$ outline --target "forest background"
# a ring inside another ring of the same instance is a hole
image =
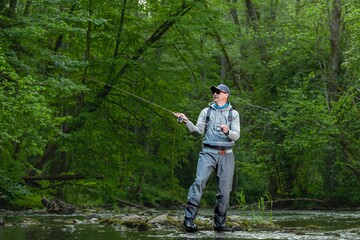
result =
[[[56,197],[79,206],[116,206],[122,201],[151,206],[175,206],[185,202],[188,188],[194,179],[201,138],[189,134],[183,124],[178,124],[171,111],[183,112],[195,123],[200,112],[212,99],[210,86],[225,82],[232,90],[230,101],[241,114],[241,137],[235,146],[236,168],[231,204],[237,204],[239,193],[251,204],[264,195],[273,200],[298,198],[317,199],[336,207],[357,207],[360,199],[360,124],[359,120],[360,94],[360,2],[354,0],[113,0],[0,0],[0,206],[12,208],[38,207],[42,196],[52,199]],[[214,203],[216,191],[216,177],[212,176],[203,198],[203,207]]]

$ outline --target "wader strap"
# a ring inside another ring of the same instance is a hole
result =
[[[228,122],[230,123],[229,126],[229,130],[231,130],[231,125],[232,119],[233,121],[232,114],[233,108],[230,108],[228,115]]]
[[[204,129],[205,133],[206,134],[208,127],[208,123],[210,120],[210,116],[211,108],[209,105],[207,113],[206,118],[205,131]]]

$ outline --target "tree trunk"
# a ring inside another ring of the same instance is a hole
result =
[[[59,175],[41,176],[23,176],[22,179],[27,182],[36,181],[64,181],[75,180],[79,180],[86,179],[86,176],[76,174],[78,175]],[[105,177],[103,176],[97,176],[94,178],[98,179],[102,179]]]
[[[68,167],[69,162],[67,161],[68,157],[66,152],[62,151],[59,153],[57,153],[58,146],[57,142],[47,147],[43,155],[37,158],[34,164],[35,168],[41,169],[48,160],[49,159],[56,159],[55,164],[52,165],[49,172],[53,174],[63,173]],[[65,36],[64,34],[59,34],[56,40],[53,48],[53,52],[56,53],[59,51],[63,44],[63,40]],[[70,110],[66,106],[62,106],[61,113],[62,117],[67,115]],[[61,128],[62,132],[67,132],[69,127],[67,123],[62,123]],[[51,72],[51,65],[50,62],[46,68],[45,72]],[[76,6],[77,5],[73,4],[70,10],[71,15],[75,10]],[[33,175],[35,173],[31,170],[29,170],[29,175]],[[31,4],[31,0],[27,0],[27,4]]]
[[[250,26],[251,24],[256,32],[258,29],[258,24],[257,26],[258,21],[258,17],[253,4],[252,0],[245,0],[248,15],[247,15],[249,18]]]
[[[0,13],[2,13],[2,10],[5,8],[6,4],[7,1],[5,0],[0,0]]]
[[[244,70],[239,66],[235,65],[231,62],[229,57],[226,52],[224,45],[221,45],[223,53],[225,54],[225,58],[230,68],[229,71],[230,71],[230,75],[233,81],[235,86],[240,89],[246,91],[250,91],[250,83],[249,79],[246,75]],[[240,24],[237,9],[235,8],[230,8],[230,12],[233,22],[237,27],[238,31],[238,36],[241,37]],[[240,55],[242,55],[243,49],[240,45],[239,50]],[[230,0],[230,3],[234,3],[233,4],[237,3],[237,0]],[[221,41],[220,37],[218,37],[218,40]]]
[[[341,18],[341,4],[340,0],[332,0],[332,6],[330,24],[330,46],[331,46],[329,63],[330,67],[330,72],[327,84],[328,98],[328,102],[331,110],[331,101],[336,99],[337,84],[337,80],[340,68],[340,40],[341,34],[340,30]]]
[[[253,27],[255,34],[259,33],[259,26],[258,28],[259,21],[259,17],[252,0],[245,0],[249,22],[252,27]],[[255,39],[257,42],[259,51],[261,58],[261,60],[265,63],[269,62],[268,61],[268,58],[266,48],[262,38],[258,36],[254,36],[257,38]]]
[[[31,0],[27,0],[25,5],[24,12],[24,16],[28,16],[29,15],[32,2]]]
[[[16,16],[17,0],[10,0],[9,6],[10,8],[10,15],[11,13],[10,17],[12,18],[15,18]]]
[[[86,41],[86,47],[85,51],[84,58],[85,65],[82,80],[82,84],[84,85],[86,84],[87,74],[89,67],[90,60],[91,54],[91,41],[92,25],[92,21],[90,20],[93,14],[92,4],[92,0],[89,0],[89,10],[88,8],[89,19],[87,24]],[[84,95],[82,92],[79,96],[79,100],[78,107],[79,111],[81,109],[84,103]]]
[[[239,26],[240,24],[238,16],[238,13],[236,8],[230,8],[230,12],[234,23],[235,25]],[[237,3],[237,0],[230,0],[230,3],[234,3],[233,4]]]
[[[230,76],[229,76],[233,81],[233,82],[236,87],[236,88],[240,88],[240,82],[241,70],[237,70],[235,65],[233,64],[229,55],[226,49],[226,47],[224,43],[222,41],[220,36],[216,31],[214,28],[214,33],[218,43],[219,44],[223,54],[223,56],[221,56],[221,79],[222,83],[223,81],[226,77],[226,72],[228,71]]]
[[[331,48],[329,61],[330,71],[326,86],[327,96],[328,110],[331,111],[332,105],[332,101],[336,101],[337,84],[337,80],[339,72],[340,66],[340,39],[341,9],[341,5],[340,0],[332,0],[332,6],[330,24],[330,44]],[[335,164],[337,156],[336,151],[329,151],[325,159],[325,164],[324,179],[325,189],[331,189],[335,186],[336,182],[334,177],[335,173],[334,172],[336,168]],[[332,147],[335,149],[335,146]],[[335,143],[332,144],[335,145]]]
[[[113,55],[116,60],[119,56],[119,47],[124,24],[125,15],[127,0],[122,0],[122,7],[120,19],[118,32],[117,35],[115,47],[114,51],[114,55]]]

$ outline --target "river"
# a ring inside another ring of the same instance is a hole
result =
[[[259,215],[255,216],[250,212],[230,211],[228,215],[234,215],[239,214],[250,221],[271,221],[276,224],[281,226],[283,230],[275,231],[237,231],[233,232],[217,233],[213,231],[200,231],[196,233],[190,234],[183,231],[177,231],[173,229],[160,229],[145,231],[136,231],[117,226],[95,223],[80,224],[84,216],[80,215],[63,216],[46,214],[44,215],[31,214],[21,215],[11,215],[3,216],[3,219],[7,222],[7,226],[0,226],[0,240],[31,240],[35,239],[54,240],[68,239],[73,240],[111,240],[128,239],[132,240],[139,239],[143,240],[166,239],[183,240],[198,239],[207,240],[240,239],[244,240],[259,239],[268,240],[272,239],[293,240],[323,240],[360,239],[360,212],[356,211],[275,211],[267,212],[260,217]],[[37,223],[25,221],[20,222],[25,218],[30,218]],[[74,219],[76,220],[78,224],[74,224]]]

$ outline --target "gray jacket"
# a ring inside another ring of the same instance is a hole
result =
[[[232,147],[235,143],[235,141],[239,139],[240,135],[240,118],[239,114],[236,110],[232,109],[232,120],[230,123],[228,120],[228,116],[231,106],[230,102],[228,107],[224,109],[217,109],[214,107],[215,103],[211,103],[208,105],[212,108],[210,112],[210,117],[206,134],[203,139],[203,144],[207,144],[217,146]],[[191,132],[194,132],[199,134],[203,134],[205,129],[207,112],[208,112],[208,108],[204,108],[200,113],[196,125],[194,125],[190,120],[186,124],[187,129]],[[219,126],[221,125],[228,125],[230,130],[228,136],[223,133]]]

